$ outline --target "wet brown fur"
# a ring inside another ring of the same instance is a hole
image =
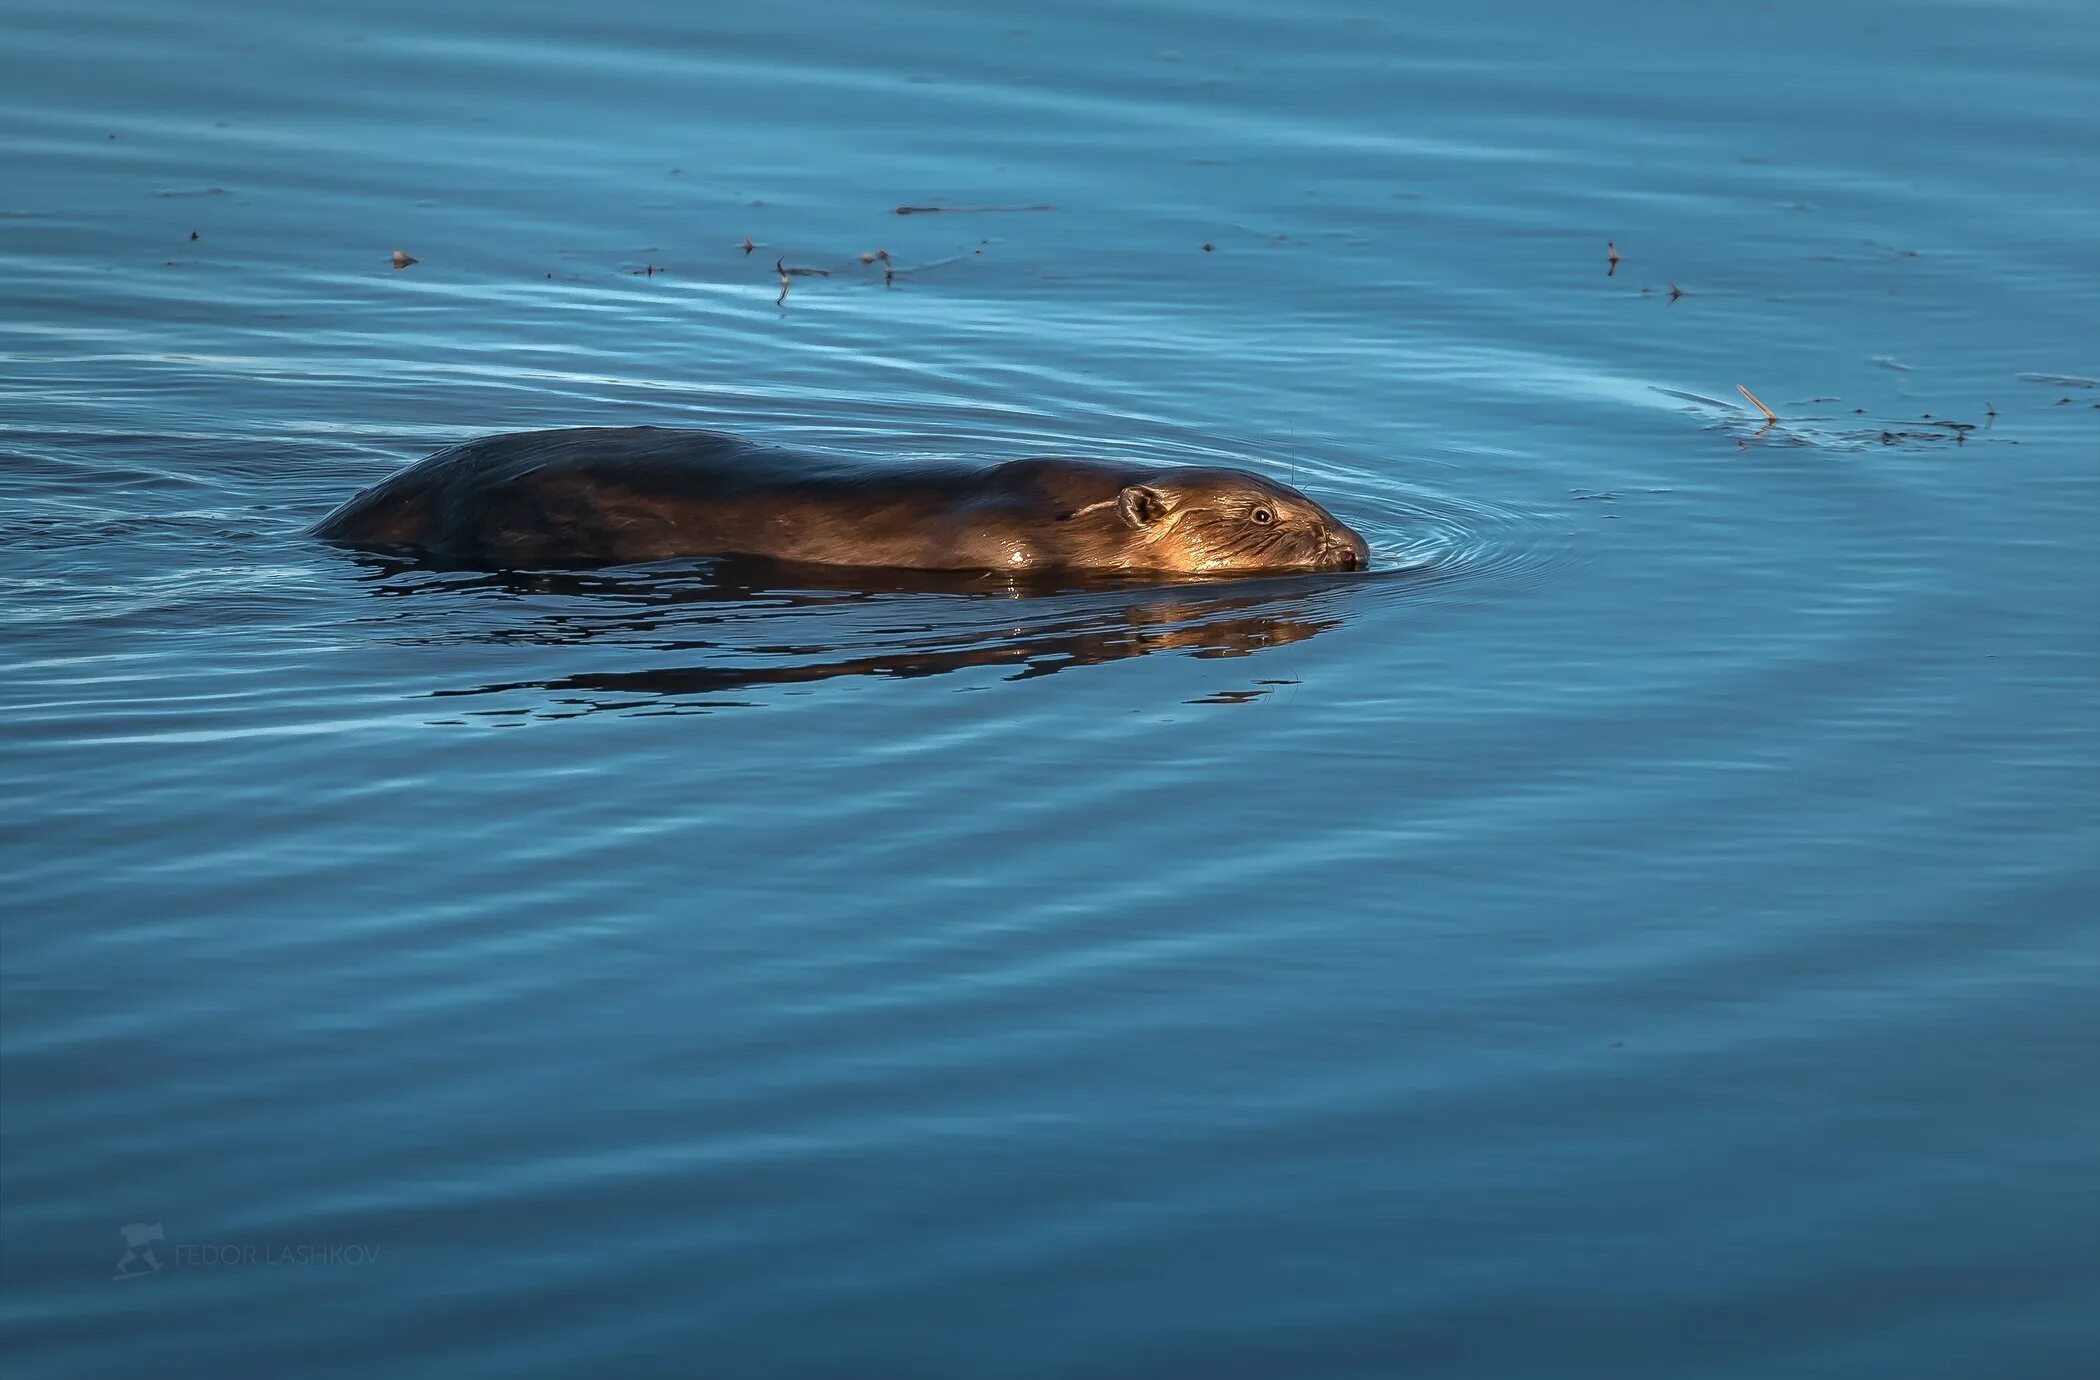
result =
[[[688,557],[737,555],[824,565],[929,570],[1090,571],[1175,575],[1362,569],[1369,552],[1357,534],[1298,491],[1245,471],[1052,458],[1018,460],[988,468],[839,459],[702,431],[649,428],[593,428],[514,434],[475,441],[434,454],[346,502],[314,528],[315,535],[354,546],[407,548],[490,567],[600,566]]]

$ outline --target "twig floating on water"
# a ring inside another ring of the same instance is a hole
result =
[[[1049,204],[1022,205],[928,206],[901,205],[894,208],[894,214],[901,215],[937,213],[1048,212],[1056,208]]]
[[[1768,424],[1776,423],[1778,419],[1775,413],[1764,404],[1742,384],[1735,385],[1739,393],[1762,413],[1766,417]]]
[[[1651,385],[1651,390],[1687,401],[1713,407],[1726,409],[1732,412],[1740,411],[1735,405],[1722,400],[1708,398],[1697,394]]]

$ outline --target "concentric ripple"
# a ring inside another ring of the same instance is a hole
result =
[[[491,713],[472,702],[491,695],[507,706],[524,694],[554,718],[597,709],[722,708],[749,704],[769,690],[853,677],[910,679],[987,667],[1021,680],[1161,652],[1201,656],[1246,655],[1316,637],[1378,601],[1490,597],[1495,589],[1545,579],[1572,554],[1571,539],[1539,514],[1414,484],[1389,482],[1358,466],[1330,459],[1285,465],[1281,474],[1345,516],[1371,543],[1375,565],[1369,573],[1182,582],[1097,581],[1083,588],[1030,587],[994,577],[857,573],[834,584],[818,572],[736,563],[682,563],[604,571],[493,574],[435,571],[382,558],[343,557],[354,584],[386,602],[362,623],[378,638],[403,644],[467,644],[540,649],[517,674],[432,690],[467,715]],[[743,429],[844,455],[987,461],[1017,454],[1099,455],[1166,465],[1232,466],[1278,474],[1273,454],[1119,417],[1112,446],[1029,419],[917,415],[812,426],[801,416],[784,425],[747,422]]]

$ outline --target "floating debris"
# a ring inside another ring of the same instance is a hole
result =
[[[1735,404],[1722,400],[1711,398],[1688,392],[1651,385],[1653,391],[1694,403],[1737,412],[1742,411]]]
[[[793,267],[785,265],[783,257],[776,259],[775,270],[780,278],[781,288],[776,300],[776,306],[784,305],[785,299],[789,292],[793,278],[803,276],[830,277],[830,270],[807,267]]]
[[[1244,690],[1220,690],[1204,696],[1183,701],[1191,705],[1231,705],[1251,703],[1273,692],[1265,689],[1248,689]]]
[[[420,262],[417,258],[411,256],[402,250],[396,249],[391,256],[390,261],[394,270],[399,271]]]
[[[1764,404],[1752,393],[1744,385],[1736,385],[1738,392],[1764,415],[1768,424],[1775,424],[1778,420],[1776,414]]]
[[[1049,204],[1031,204],[1027,205],[922,206],[901,205],[894,208],[894,214],[901,215],[940,213],[985,213],[1040,212],[1052,211],[1056,208]]]
[[[1949,443],[1965,445],[1968,433],[1980,429],[1977,424],[1929,415],[1917,422],[1851,420],[1865,418],[1866,408],[1851,408],[1851,418],[1840,425],[1825,417],[1807,416],[1782,420],[1752,392],[1739,383],[1736,390],[1760,414],[1747,419],[1738,404],[1650,384],[1651,390],[1693,405],[1693,412],[1706,414],[1708,428],[1732,431],[1739,450],[1748,450],[1752,444],[1771,444],[1832,450],[1846,450],[1903,443]]]
[[[981,255],[991,240],[979,240],[979,247],[956,253],[947,257],[909,266],[899,265],[885,247],[860,252],[832,268],[788,265],[782,257],[775,259],[774,272],[781,277],[782,291],[776,299],[776,306],[783,302],[794,278],[809,277],[855,276],[853,269],[881,267],[885,287],[894,287],[897,278],[968,261],[972,256]]]
[[[872,252],[863,252],[860,256],[860,262],[866,267],[880,262],[884,268],[884,280],[886,288],[893,286],[897,268],[885,248],[879,248]]]

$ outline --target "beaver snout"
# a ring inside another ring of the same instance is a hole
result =
[[[1328,529],[1322,532],[1322,545],[1318,564],[1320,569],[1331,571],[1360,571],[1368,568],[1370,555],[1367,543],[1354,532],[1344,527],[1339,529]]]

